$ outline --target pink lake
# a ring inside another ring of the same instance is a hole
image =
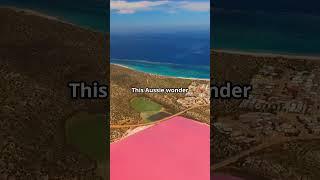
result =
[[[110,174],[111,180],[210,180],[210,129],[208,125],[204,124],[179,116],[160,123],[154,126],[148,128],[119,141],[111,144],[110,151]]]

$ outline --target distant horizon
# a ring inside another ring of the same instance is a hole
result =
[[[136,27],[138,28],[132,28],[129,30],[121,28],[118,29],[112,28],[110,30],[111,37],[113,35],[123,35],[142,34],[147,34],[145,35],[152,34],[169,34],[188,33],[192,34],[201,33],[208,33],[208,37],[210,34],[210,27],[202,27],[186,26],[183,26],[179,27],[169,27],[149,28],[142,28]]]
[[[110,32],[119,32],[158,31],[180,31],[186,29],[191,29],[196,31],[206,29],[210,30],[210,0],[139,0],[111,0],[110,7],[111,10],[110,15]]]

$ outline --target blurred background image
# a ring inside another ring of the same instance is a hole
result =
[[[108,141],[107,134],[108,100],[72,100],[68,82],[73,81],[84,81],[90,84],[93,80],[103,84],[108,83],[108,13],[109,2],[103,1],[31,1],[2,1],[0,3],[0,55],[0,118],[0,179],[105,179],[108,168],[106,164],[108,149],[106,145]]]
[[[234,84],[241,85],[251,84],[253,88],[249,98],[244,100],[213,100],[212,104],[211,145],[211,171],[214,179],[319,179],[320,175],[317,169],[320,167],[319,154],[319,120],[320,114],[319,107],[320,59],[317,33],[320,29],[319,2],[315,1],[304,2],[283,0],[279,1],[256,1],[246,0],[237,2],[225,0],[212,2],[211,24],[212,40],[211,58],[212,84],[222,84],[226,81],[230,81]]]

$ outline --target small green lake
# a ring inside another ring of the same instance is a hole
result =
[[[130,102],[131,107],[136,111],[142,113],[140,112],[153,111],[160,111],[162,108],[163,107],[159,104],[155,102],[148,98],[142,97],[134,97]]]

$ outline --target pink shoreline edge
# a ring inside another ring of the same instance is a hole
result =
[[[159,125],[157,124],[152,125],[140,126],[141,127],[145,127],[144,129],[140,130],[137,132],[130,135],[127,135],[117,140],[110,143],[110,145],[116,143],[125,139],[130,136],[132,136],[142,131],[152,127],[155,126]],[[195,120],[189,119],[191,120],[195,122],[195,123],[199,123],[199,124],[208,126],[210,129],[210,125],[206,124],[208,123],[203,123]],[[175,116],[178,117],[182,117],[180,116]],[[174,116],[173,118],[175,118]],[[139,128],[138,126],[137,128]]]
[[[165,179],[184,180],[210,180],[210,130],[209,125],[179,116],[177,116],[150,127],[111,144],[110,150],[111,160],[110,158],[111,180],[123,180],[127,179],[134,180],[161,180]]]

